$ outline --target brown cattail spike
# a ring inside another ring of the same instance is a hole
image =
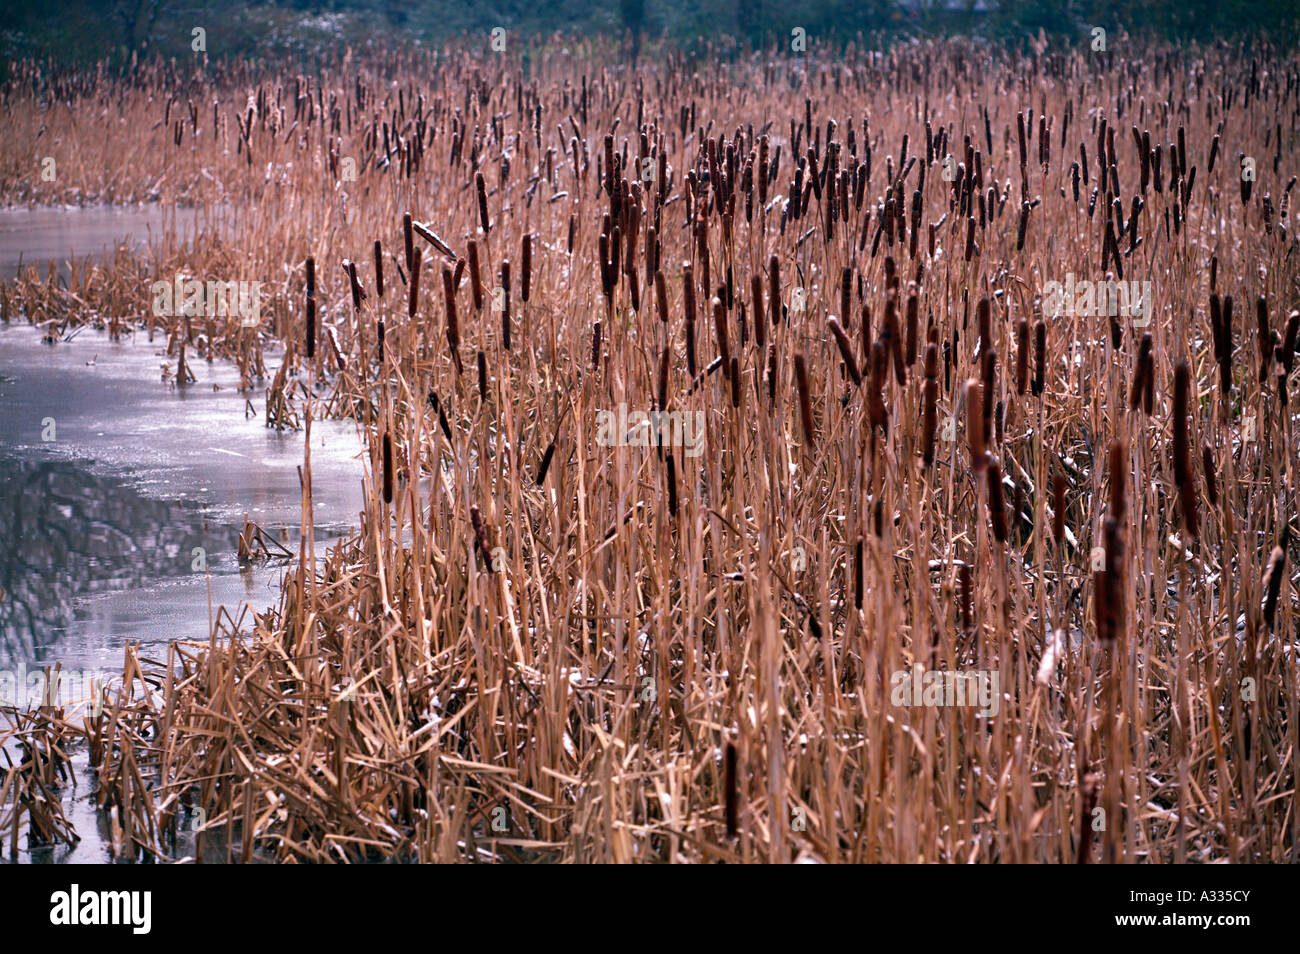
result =
[[[1194,538],[1199,537],[1199,527],[1195,491],[1190,462],[1190,447],[1188,417],[1191,406],[1191,382],[1190,369],[1186,362],[1181,362],[1176,366],[1173,411],[1174,416],[1172,445],[1173,467],[1183,521],[1189,535]]]
[[[814,446],[815,440],[814,426],[811,405],[811,398],[805,357],[802,352],[796,352],[794,359],[795,373],[803,431],[806,445],[810,449]]]

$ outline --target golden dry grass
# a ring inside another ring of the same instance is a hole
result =
[[[10,83],[0,178],[10,201],[135,200],[198,203],[228,229],[191,245],[97,267],[63,287],[32,272],[4,293],[7,315],[158,324],[173,341],[234,358],[293,427],[327,415],[357,416],[371,449],[360,532],[328,554],[316,554],[310,526],[276,612],[143,663],[135,656],[86,733],[120,854],[170,856],[181,805],[202,808],[226,858],[605,861],[1295,861],[1297,711],[1293,379],[1297,266],[1289,215],[1299,83],[1294,61],[1263,50],[1137,47],[1120,39],[1108,53],[1044,51],[1018,58],[961,42],[791,60],[667,56],[630,67],[599,45],[534,53],[527,79],[516,56],[469,49],[350,56],[308,79],[268,67],[144,67],[128,83],[101,75]],[[261,328],[148,316],[148,282],[182,268],[197,278],[262,280],[270,292]],[[600,444],[596,414],[620,406],[704,413],[704,451]],[[999,710],[894,705],[891,676],[912,666],[998,673]],[[1149,321],[1043,314],[1045,285],[1076,278],[1150,281]],[[258,380],[263,349],[284,347],[284,373]],[[419,265],[415,297],[402,217],[409,212]],[[57,157],[58,183],[33,181],[44,154]],[[308,259],[315,263],[312,334],[306,317]],[[384,295],[376,294],[374,242],[383,249]],[[1255,160],[1248,196],[1239,156]],[[345,261],[365,294],[356,308]],[[1210,308],[1233,317],[1216,335]]]

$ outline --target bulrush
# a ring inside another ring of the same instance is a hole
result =
[[[804,437],[807,447],[811,450],[815,443],[815,436],[808,378],[805,355],[801,352],[796,352],[794,358],[794,365],[800,411]]]
[[[978,335],[978,345],[980,354],[986,353],[993,347],[991,317],[991,301],[985,296],[978,302],[976,312]]]
[[[111,338],[148,328],[170,384],[232,359],[230,403],[259,394],[274,354],[266,426],[298,428],[304,490],[347,461],[335,429],[361,435],[364,499],[357,529],[325,549],[311,533],[350,516],[305,492],[302,543],[269,610],[143,660],[129,647],[122,682],[85,721],[0,704],[0,751],[24,755],[0,782],[0,850],[64,838],[53,752],[89,758],[117,860],[332,862],[831,862],[1293,862],[1296,713],[1278,679],[1293,679],[1297,423],[1288,407],[1300,337],[1290,125],[1299,74],[1286,46],[1123,40],[1127,71],[1076,42],[1039,56],[938,38],[879,51],[860,41],[794,63],[761,51],[695,54],[663,43],[633,65],[598,32],[557,52],[486,55],[474,38],[418,50],[365,43],[305,65],[215,58],[198,72],[146,57],[131,71],[4,63],[0,196],[8,205],[142,200],[212,209],[232,227],[189,240],[168,212],[157,243],[0,282],[0,320],[29,322],[74,366],[98,346],[65,338],[106,320]],[[262,313],[207,305],[224,282],[261,286]],[[1238,152],[1254,158],[1261,182],[1244,209],[1231,200]],[[1068,267],[1087,271],[1060,317],[1045,288]],[[188,813],[205,812],[209,836],[158,844]],[[0,616],[39,574],[7,573]],[[1231,705],[1246,674],[1267,690],[1257,703]],[[58,158],[57,182],[34,174],[33,148]],[[941,692],[993,689],[987,712]],[[171,292],[140,315],[146,275]],[[199,129],[186,99],[215,108]],[[612,442],[655,451],[605,454]]]
[[[1007,536],[1007,520],[1004,491],[1000,464],[996,456],[991,456],[987,462],[988,490],[990,520],[994,536],[998,543],[1002,544],[1006,542]]]
[[[966,427],[970,464],[972,471],[979,475],[986,463],[986,446],[984,436],[984,419],[981,396],[980,383],[975,379],[970,379],[965,383]]]
[[[450,246],[439,236],[430,229],[428,225],[418,222],[412,222],[412,227],[418,235],[435,248],[438,252],[446,257],[454,260],[456,256]]]
[[[683,266],[683,285],[685,321],[684,326],[685,344],[688,372],[692,379],[696,376],[695,322],[696,315],[695,302],[695,291],[692,267],[686,262]]]
[[[938,370],[938,349],[936,343],[928,343],[925,350],[924,367],[925,380],[922,430],[923,450],[923,459],[927,468],[933,465],[937,430],[937,405],[939,393]]]
[[[852,350],[852,346],[847,334],[836,318],[831,316],[828,323],[834,336],[847,372],[856,387],[862,384],[862,377]]]
[[[766,349],[767,337],[767,319],[763,309],[762,296],[762,281],[759,273],[755,272],[750,275],[750,284],[752,311],[754,321],[755,341],[760,358]],[[661,305],[661,316],[666,320],[666,305]],[[660,272],[656,277],[657,282],[663,280]]]
[[[905,358],[905,363],[910,367],[915,361],[917,354],[919,311],[918,295],[914,292],[908,296],[905,315],[905,340],[904,344]]]
[[[556,447],[556,440],[552,439],[547,446],[543,454],[540,462],[536,479],[536,483],[540,486],[544,483],[554,455]]]
[[[1034,331],[1035,337],[1035,353],[1034,374],[1030,392],[1036,397],[1043,393],[1045,384],[1046,350],[1046,323],[1041,319],[1036,322]]]
[[[1130,391],[1130,409],[1135,410],[1145,406],[1146,412],[1150,413],[1150,395],[1153,389],[1154,367],[1152,353],[1152,341],[1150,333],[1145,333],[1140,344]]]
[[[360,311],[361,303],[366,296],[358,278],[356,262],[345,259],[343,263],[343,267],[349,279],[352,300],[354,308],[354,313]]]
[[[601,231],[598,240],[598,263],[600,271],[602,292],[608,305],[612,299],[615,283],[614,266],[609,257],[611,249],[611,237],[608,232]]]
[[[1271,554],[1263,582],[1265,591],[1265,595],[1263,607],[1263,618],[1266,626],[1271,632],[1274,628],[1274,621],[1282,584],[1285,574],[1286,552],[1283,546],[1275,546]]]
[[[485,180],[482,172],[477,172],[476,177],[476,190],[480,227],[485,235],[490,234],[490,227]]]
[[[983,386],[982,384],[983,440],[986,446],[996,446],[1000,441],[1000,433],[995,437],[992,425],[994,410],[996,403],[996,379],[997,355],[995,350],[990,349],[982,353]]]
[[[1104,641],[1116,640],[1122,633],[1124,617],[1124,541],[1126,449],[1121,441],[1113,440],[1110,445],[1109,458],[1110,503],[1109,512],[1103,520],[1102,532],[1104,556],[1101,567],[1094,569],[1094,613],[1098,636]]]
[[[715,332],[719,356],[723,363],[722,367],[724,376],[730,377],[731,357],[729,347],[727,325],[727,314],[725,306],[721,299],[714,297],[711,303],[713,313]]]
[[[529,302],[532,265],[532,233],[525,233],[522,239],[521,264],[521,300],[525,305]]]
[[[885,343],[881,338],[872,343],[869,366],[870,370],[867,399],[869,420],[873,427],[880,427],[887,435],[888,431],[888,416],[883,393],[888,377],[888,362]]]
[[[852,269],[846,266],[842,268],[840,286],[840,310],[839,314],[844,317],[845,321],[848,321],[852,283]]]
[[[1175,483],[1178,490],[1180,509],[1185,527],[1192,538],[1200,536],[1194,483],[1190,463],[1190,445],[1188,429],[1188,416],[1191,405],[1190,387],[1191,383],[1190,369],[1186,362],[1179,362],[1175,370],[1172,432],[1172,452]]]
[[[1257,341],[1260,359],[1259,382],[1262,386],[1267,380],[1271,359],[1274,349],[1274,337],[1270,327],[1268,314],[1267,299],[1263,294],[1257,297]]]
[[[315,353],[316,331],[315,273],[314,259],[308,258],[306,262],[306,285],[307,283],[305,334],[306,355],[309,360],[314,359]]]
[[[468,271],[470,279],[470,286],[473,305],[476,314],[482,313],[483,303],[483,288],[481,279],[478,244],[476,240],[470,240],[467,244]],[[508,349],[508,342],[505,347]]]
[[[1285,372],[1289,375],[1292,369],[1297,348],[1300,344],[1300,311],[1293,310],[1289,316],[1281,357]]]
[[[442,271],[446,316],[446,335],[449,351],[455,364],[458,374],[462,373],[462,367],[459,352],[460,341],[458,320],[455,297],[455,287],[452,269],[444,264]]]
[[[390,505],[393,499],[393,471],[392,444],[390,434],[385,430],[382,439],[382,490],[384,502]]]

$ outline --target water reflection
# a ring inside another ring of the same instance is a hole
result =
[[[0,209],[0,281],[16,277],[21,267],[36,265],[43,277],[48,261],[56,261],[61,274],[67,275],[66,262],[69,258],[100,260],[121,244],[138,249],[169,234],[175,241],[193,236],[198,219],[194,209],[151,206],[97,206],[65,208]]]
[[[5,595],[0,602],[0,654],[14,658],[42,660],[46,651],[72,623],[77,601],[98,592],[142,587],[160,579],[195,573],[195,547],[215,553],[231,550],[238,537],[238,527],[211,527],[201,507],[194,503],[168,502],[145,496],[119,477],[98,476],[82,461],[22,459],[0,453],[0,587]]]
[[[170,639],[206,640],[211,617],[223,606],[237,618],[246,602],[260,612],[276,603],[283,564],[258,565],[241,573],[236,546],[244,515],[296,551],[301,514],[302,433],[268,431],[260,413],[245,415],[245,399],[263,405],[265,393],[240,394],[237,371],[224,362],[195,363],[200,382],[186,390],[168,387],[159,380],[159,347],[140,334],[114,343],[100,330],[88,329],[69,344],[43,346],[35,328],[0,325],[0,588],[0,667],[60,660],[69,668],[119,670],[126,640],[162,647]],[[313,425],[312,462],[317,544],[344,534],[360,508],[362,467],[354,424],[320,420]],[[207,573],[193,569],[194,547],[204,547]]]

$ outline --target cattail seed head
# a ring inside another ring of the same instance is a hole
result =
[[[481,313],[483,306],[483,288],[481,280],[478,245],[476,240],[470,240],[467,245],[467,254],[471,293],[473,305],[476,313]]]
[[[1285,549],[1281,546],[1275,546],[1271,554],[1264,580],[1265,596],[1263,608],[1263,618],[1268,629],[1272,631],[1274,627],[1274,620],[1285,570],[1286,554]]]
[[[1130,391],[1130,408],[1135,411],[1141,406],[1145,394],[1152,386],[1153,371],[1152,346],[1152,341],[1150,333],[1145,333],[1140,344]]]
[[[723,362],[723,375],[729,377],[731,358],[729,348],[727,325],[727,316],[725,306],[720,298],[714,297],[711,302],[714,320],[715,332],[719,354]]]
[[[306,325],[305,329],[306,355],[309,360],[314,359],[316,334],[316,307],[314,298],[308,296],[306,304]]]
[[[455,296],[454,276],[451,268],[444,264],[442,274],[447,323],[446,328],[446,333],[448,348],[454,360],[458,373],[462,370],[459,354],[459,344],[460,344]]]
[[[805,357],[802,352],[796,352],[794,359],[795,373],[801,417],[805,442],[810,450],[815,445],[815,439],[813,417],[811,407],[811,398]]]
[[[683,284],[684,298],[686,354],[689,374],[693,379],[696,374],[695,328],[696,309],[695,304],[695,291],[692,267],[688,263],[683,266]]]
[[[354,312],[359,311],[361,302],[365,298],[365,294],[358,277],[356,263],[350,260],[344,260],[343,265],[346,274],[348,275],[353,305],[354,305]]]
[[[532,233],[525,233],[522,240],[521,267],[521,299],[526,305],[529,300],[532,263]]]
[[[476,174],[476,188],[478,209],[481,229],[486,236],[490,231],[490,225],[488,211],[486,188],[484,176],[481,171]]]
[[[1033,380],[1031,386],[1031,393],[1036,397],[1043,393],[1045,386],[1046,347],[1046,326],[1044,321],[1040,319],[1036,322],[1034,331],[1035,337],[1035,359]]]
[[[862,382],[862,377],[852,350],[851,343],[845,331],[836,318],[832,317],[828,322],[834,336],[848,374],[855,386],[860,386]]]
[[[1191,405],[1191,386],[1190,369],[1186,362],[1179,362],[1175,371],[1175,386],[1173,408],[1174,413],[1172,451],[1175,482],[1179,492],[1179,498],[1184,524],[1190,536],[1194,538],[1199,537],[1199,528],[1195,492],[1190,463],[1190,445],[1188,427],[1188,416]]]
[[[391,504],[393,497],[393,465],[391,439],[389,433],[385,432],[382,439],[382,468],[383,480],[382,485],[383,499],[386,504]]]
[[[928,468],[933,463],[937,428],[937,404],[939,392],[938,373],[938,345],[931,341],[926,347],[924,362],[925,379],[922,432],[923,438],[923,461]]]
[[[988,489],[990,520],[994,536],[998,543],[1005,543],[1007,538],[1007,521],[1004,492],[999,461],[996,456],[991,456],[987,463]]]
[[[540,486],[544,484],[549,469],[556,449],[556,439],[552,439],[545,450],[540,463],[536,480],[537,484]]]

